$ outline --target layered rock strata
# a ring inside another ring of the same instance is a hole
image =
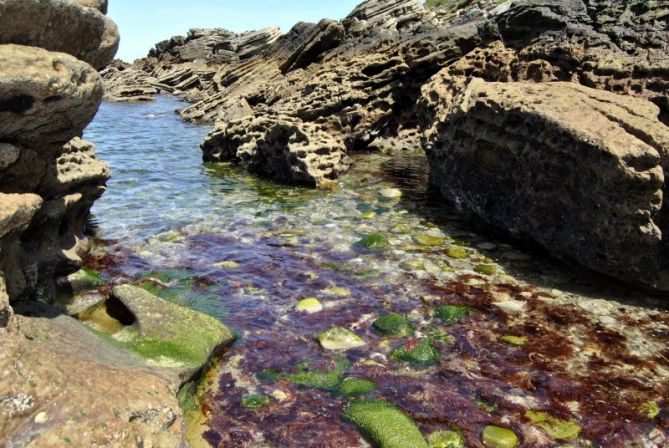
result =
[[[272,151],[261,150],[264,130],[290,122],[300,129],[313,154],[322,153],[328,167],[336,150],[342,153],[334,158],[342,161],[348,152],[364,149],[387,151],[424,146],[433,167],[432,184],[452,202],[468,198],[461,206],[504,231],[545,246],[557,256],[572,259],[601,272],[654,288],[665,289],[664,178],[667,145],[663,132],[669,120],[668,7],[663,2],[576,0],[477,1],[448,4],[443,8],[427,10],[417,1],[401,0],[386,2],[367,0],[340,22],[300,23],[251,58],[219,60],[212,56],[199,63],[172,63],[181,57],[173,50],[186,44],[185,38],[175,38],[156,47],[152,55],[135,66],[194,103],[180,112],[187,121],[216,123],[216,128],[202,146],[206,161],[231,160],[268,177],[313,185],[335,178],[347,168],[319,170],[319,158],[309,158],[310,169],[299,168],[306,160],[294,157],[290,138],[284,138],[281,151],[273,140]],[[498,114],[507,121],[527,101],[538,101],[546,107],[529,108],[516,124],[529,129],[505,130],[496,151],[511,151],[512,139],[533,146],[553,129],[562,136],[553,143],[547,141],[514,177],[490,162],[475,167],[469,159],[488,150],[484,141],[475,137],[474,124],[480,125],[482,133],[494,133],[492,114]],[[545,84],[562,82],[563,97],[533,94],[513,105],[508,99],[494,106],[482,101],[464,109],[462,101],[475,85],[492,92],[527,92],[528,83]],[[476,173],[493,185],[506,178],[508,194],[496,207],[489,204],[493,191],[481,196]],[[561,219],[574,222],[558,230],[555,213],[543,213],[538,200],[565,202]],[[571,121],[577,108],[554,114],[570,100],[599,127],[583,129]],[[532,188],[543,189],[545,178],[560,183],[561,199],[533,195]],[[555,179],[554,166],[562,156],[570,160],[561,178]],[[585,229],[560,239],[577,222]],[[337,143],[324,151],[322,134]],[[467,149],[455,150],[453,139],[465,141]],[[595,172],[588,185],[580,173]],[[474,171],[467,177],[464,165],[487,172]],[[573,154],[560,147],[572,144]]]

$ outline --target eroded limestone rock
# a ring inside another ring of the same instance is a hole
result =
[[[572,83],[488,83],[480,79],[468,80],[437,76],[423,90],[424,100],[432,106],[433,114],[427,140],[432,182],[444,196],[464,210],[520,238],[537,242],[559,257],[576,260],[581,264],[610,275],[662,289],[669,287],[663,269],[663,217],[662,213],[664,180],[663,164],[669,145],[669,130],[658,121],[659,109],[650,102],[588,88]]]

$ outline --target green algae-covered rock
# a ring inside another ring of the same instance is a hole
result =
[[[276,381],[284,379],[300,387],[313,388],[324,390],[334,390],[342,383],[346,371],[350,366],[350,362],[343,358],[336,360],[334,368],[327,370],[309,370],[306,366],[301,366],[296,373],[290,373],[286,374],[282,373],[274,372],[270,375],[264,375],[272,380]]]
[[[114,339],[138,353],[154,364],[175,367],[198,368],[204,364],[214,350],[233,341],[235,337],[231,331],[217,320],[205,314],[171,303],[156,296],[143,289],[128,285],[123,285],[114,288],[106,308],[125,325],[122,330],[113,335]]]
[[[373,323],[373,327],[380,333],[383,335],[392,336],[408,336],[413,334],[413,328],[412,326],[405,317],[397,313],[392,313],[378,319]]]
[[[339,351],[347,350],[358,347],[364,346],[365,342],[358,336],[350,330],[340,327],[335,327],[320,334],[317,338],[321,346],[326,350]]]
[[[438,431],[433,433],[428,436],[428,441],[430,448],[465,448],[465,444],[463,439],[461,435],[456,432],[452,431]]]
[[[224,261],[214,264],[214,267],[221,269],[234,269],[239,267],[240,265],[241,264],[233,260],[226,260],[228,261]]]
[[[529,343],[529,338],[526,336],[505,335],[500,337],[500,341],[501,341],[510,345],[511,345],[519,347],[525,345],[528,341]]]
[[[643,404],[640,409],[640,412],[650,420],[654,419],[660,414],[661,410],[657,403],[650,401]]]
[[[67,281],[71,288],[74,292],[89,290],[97,288],[105,284],[106,282],[104,278],[100,274],[100,273],[92,269],[83,268],[78,271],[68,276]]]
[[[249,394],[243,396],[241,402],[242,405],[245,409],[256,410],[268,405],[271,403],[271,399],[267,395],[259,394]]]
[[[323,306],[319,300],[315,298],[308,298],[300,301],[296,306],[296,310],[300,312],[305,312],[311,314],[317,313],[323,310]]]
[[[388,240],[383,234],[379,233],[374,233],[364,236],[358,243],[358,245],[367,249],[372,250],[381,250],[386,249],[390,247]]]
[[[491,276],[496,274],[497,273],[497,269],[495,265],[487,264],[482,264],[474,266],[474,271],[480,274],[487,275]]]
[[[363,379],[352,378],[348,378],[342,382],[338,389],[340,394],[346,396],[350,397],[354,397],[368,394],[376,390],[376,384],[371,381]]]
[[[428,338],[423,338],[410,341],[394,350],[391,354],[391,358],[395,360],[423,366],[431,366],[437,364],[439,360],[439,354]]]
[[[442,305],[437,307],[435,311],[438,318],[448,325],[451,325],[459,322],[465,317],[471,313],[471,308],[461,305]]]
[[[362,401],[356,401],[348,405],[343,412],[345,418],[350,421],[379,448],[428,448],[428,445],[415,423],[406,415],[396,407],[384,401],[376,400],[366,400]]]
[[[469,254],[468,254],[467,250],[466,250],[462,248],[452,248],[447,251],[447,254],[450,258],[462,260],[469,258]]]
[[[425,246],[440,246],[444,244],[445,238],[431,235],[427,234],[419,234],[415,236],[414,235],[413,239],[416,243]]]
[[[536,411],[527,411],[525,415],[532,423],[542,428],[552,438],[556,440],[567,441],[577,440],[581,431],[581,426],[577,423],[573,421],[563,420],[554,417],[548,413]]]
[[[514,448],[519,444],[519,440],[516,434],[512,431],[508,429],[495,426],[488,426],[483,430],[482,439],[484,445],[489,448]]]

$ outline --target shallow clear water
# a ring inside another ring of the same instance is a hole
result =
[[[669,315],[661,300],[579,273],[482,234],[438,200],[433,200],[426,194],[427,166],[421,153],[392,156],[356,155],[354,168],[332,192],[279,185],[254,177],[228,165],[203,165],[199,145],[209,128],[183,123],[172,111],[184,105],[165,95],[152,104],[104,104],[85,136],[98,144],[98,157],[111,163],[113,174],[107,193],[94,205],[94,223],[100,245],[87,262],[114,282],[135,282],[165,298],[204,311],[224,321],[240,338],[224,355],[201,393],[200,407],[206,419],[205,439],[215,447],[291,446],[342,447],[367,446],[355,427],[340,416],[349,400],[335,390],[342,377],[371,379],[377,386],[367,397],[389,400],[413,418],[426,436],[437,430],[457,430],[471,446],[480,446],[481,429],[490,424],[511,428],[520,436],[523,446],[556,446],[566,443],[526,416],[526,410],[544,411],[556,418],[577,423],[581,430],[573,446],[628,446],[631,442],[660,447],[667,439]],[[332,327],[345,327],[360,336],[366,345],[341,352],[325,351],[314,337]],[[414,336],[384,337],[371,324],[391,311],[403,314],[411,321]],[[430,343],[439,354],[434,365],[411,365],[392,355],[399,346],[411,350],[419,341]],[[470,313],[453,323],[440,318],[436,310],[445,305],[468,306]],[[335,384],[308,384],[295,380],[307,371],[333,373]],[[324,309],[311,315],[295,309],[304,298],[318,298]],[[400,189],[403,197],[390,200],[379,193],[388,188]],[[378,248],[368,249],[359,241],[372,236]],[[645,410],[650,403],[661,411],[651,417]],[[260,408],[248,404],[251,398],[261,401]]]

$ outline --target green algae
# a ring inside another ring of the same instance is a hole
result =
[[[300,301],[296,306],[296,310],[299,312],[305,312],[310,314],[319,312],[323,310],[323,305],[318,299],[314,298],[308,298]]]
[[[525,336],[504,335],[499,338],[500,340],[501,341],[507,344],[519,347],[525,345],[528,341],[529,343],[529,337]]]
[[[442,305],[437,307],[435,311],[438,318],[442,320],[445,324],[450,325],[455,324],[459,322],[471,313],[471,308],[463,305]]]
[[[364,236],[358,243],[359,246],[370,250],[382,250],[387,249],[391,246],[386,236],[380,233],[372,233]]]
[[[496,426],[486,426],[482,434],[482,441],[485,446],[489,448],[514,448],[518,446],[519,442],[518,436],[512,431],[508,429]]]
[[[436,431],[428,436],[427,440],[430,448],[465,448],[464,440],[461,435],[454,431]]]
[[[413,237],[413,240],[418,244],[424,246],[440,246],[444,244],[446,238],[431,235],[427,234],[418,234]]]
[[[106,279],[96,270],[88,268],[83,268],[78,271],[68,276],[67,279],[74,290],[88,290],[97,288],[104,285],[106,283]]]
[[[534,424],[542,428],[552,438],[556,440],[567,441],[577,440],[581,431],[581,427],[577,422],[558,419],[547,413],[538,411],[526,411],[525,416]]]
[[[640,412],[650,420],[654,419],[660,414],[661,410],[657,403],[648,401],[641,406]]]
[[[490,404],[478,398],[474,400],[474,403],[479,407],[485,410],[489,413],[491,414],[497,410],[499,406],[494,403]]]
[[[350,397],[354,397],[368,394],[376,390],[376,384],[373,382],[368,380],[355,378],[348,378],[341,383],[338,389],[339,393],[342,395]]]
[[[480,274],[491,276],[496,274],[497,272],[497,268],[495,265],[489,264],[479,264],[474,267],[474,271]]]
[[[329,370],[310,370],[307,362],[296,367],[297,372],[293,373],[285,373],[272,370],[266,370],[258,377],[262,380],[269,381],[274,381],[286,380],[297,386],[308,388],[313,388],[323,390],[333,390],[337,389],[344,379],[345,373],[350,366],[350,362],[344,358],[335,359],[335,367]]]
[[[251,410],[256,410],[266,406],[271,403],[271,399],[267,395],[261,394],[247,394],[242,397],[241,402],[243,408]]]
[[[454,259],[463,260],[469,258],[469,254],[468,254],[467,250],[466,250],[462,248],[450,248],[447,252],[447,256]]]
[[[427,443],[413,420],[396,407],[384,401],[378,400],[364,400],[352,402],[343,411],[344,418],[352,423],[379,448],[429,448]]]
[[[413,327],[404,316],[397,313],[392,313],[377,319],[373,324],[374,329],[384,336],[407,336],[412,335],[414,331]]]
[[[422,338],[416,341],[411,341],[395,349],[391,354],[391,358],[397,361],[408,362],[415,365],[426,366],[436,365],[439,360],[439,354],[428,338]]]
[[[234,269],[239,267],[240,265],[241,264],[233,260],[226,260],[228,261],[224,261],[214,264],[214,267],[222,269]]]

